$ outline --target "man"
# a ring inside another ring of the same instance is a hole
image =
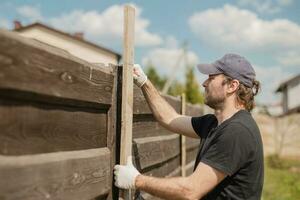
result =
[[[160,124],[169,130],[190,137],[197,138],[201,138],[200,148],[197,156],[193,173],[189,177],[158,178],[141,175],[131,163],[131,158],[129,158],[127,166],[115,165],[115,182],[116,186],[126,189],[133,188],[139,189],[159,197],[166,199],[189,199],[193,200],[200,199],[238,199],[256,200],[261,198],[264,171],[262,142],[259,130],[255,122],[250,113],[254,106],[254,97],[257,93],[259,89],[259,82],[255,80],[255,72],[251,65],[244,57],[234,54],[227,54],[223,57],[212,64],[202,64],[198,65],[199,71],[209,76],[203,84],[205,91],[205,103],[215,110],[215,114],[210,114],[199,117],[192,117],[180,115],[163,99],[137,64],[134,68],[134,75],[135,83],[141,88],[148,103],[154,115]]]

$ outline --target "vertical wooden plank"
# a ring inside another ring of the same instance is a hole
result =
[[[182,176],[186,176],[186,137],[183,135],[181,135],[181,174]],[[186,111],[186,97],[184,93],[183,93],[181,97],[181,114],[184,115]]]
[[[122,65],[118,65],[116,71],[116,94],[116,120],[115,124],[116,128],[115,145],[115,163],[118,164],[120,163],[120,158],[121,140],[121,130],[122,122],[121,124],[122,115],[121,117],[122,109],[122,81],[123,67]],[[119,200],[119,188],[117,187],[113,184],[112,193],[113,200]]]
[[[120,164],[126,164],[127,157],[131,155],[132,137],[132,123],[133,91],[133,79],[132,70],[134,62],[134,23],[135,11],[133,7],[126,5],[124,9],[124,47],[123,52],[124,58],[123,56],[124,61],[123,65],[122,92],[122,111],[121,116],[122,114],[121,141],[121,151]]]
[[[132,123],[133,111],[132,113],[133,107],[133,78],[132,71],[133,73],[134,55],[134,36],[135,14],[135,9],[127,4],[124,8],[124,29],[123,52],[123,62],[122,95],[121,130],[121,147],[120,160],[120,164],[126,164],[128,156],[132,156]],[[131,195],[130,191],[126,191],[122,196],[126,199],[130,199]]]
[[[110,149],[111,153],[111,168],[112,170],[116,162],[116,138],[116,134],[117,108],[117,95],[112,95],[112,104],[107,114],[108,117],[107,122],[107,147]],[[117,94],[118,78],[117,74],[118,70],[118,66],[112,65],[109,66],[113,69],[114,79],[114,84],[112,88],[112,90],[113,94]],[[105,198],[108,199],[113,199],[114,197],[114,193],[116,189],[115,185],[114,187],[113,172],[110,176],[110,182],[112,186],[109,195]]]

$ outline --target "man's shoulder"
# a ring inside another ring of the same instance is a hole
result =
[[[252,136],[251,131],[243,122],[239,121],[231,121],[228,123],[220,129],[221,134],[231,135],[229,136],[234,137],[235,137],[243,135],[248,136]]]
[[[228,123],[228,127],[231,128],[240,128],[241,130],[245,130],[244,129],[250,132],[259,132],[259,130],[257,124],[255,120],[252,116],[250,112],[244,110],[239,112],[230,120],[230,123]]]
[[[260,136],[260,132],[254,120],[244,120],[239,118],[235,118],[237,119],[232,120],[225,125],[222,129],[218,135],[224,140],[226,141],[237,142],[241,144],[251,144],[254,146],[252,147],[257,146],[252,144],[257,143],[257,141],[259,141]],[[250,117],[252,116],[247,116]]]

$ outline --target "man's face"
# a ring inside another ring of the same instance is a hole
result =
[[[220,109],[223,107],[226,96],[226,84],[224,84],[225,76],[224,78],[223,74],[219,74],[215,75],[209,75],[208,79],[202,84],[205,89],[204,103],[210,107],[214,109]]]

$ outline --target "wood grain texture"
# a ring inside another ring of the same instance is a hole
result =
[[[181,157],[181,176],[185,177],[186,176],[186,172],[185,168],[186,164],[186,136],[182,135],[180,135],[181,142],[180,147],[181,145],[181,153],[180,151]],[[186,114],[186,95],[183,93],[181,97],[181,114],[184,115]]]
[[[196,148],[192,148],[194,149],[189,149],[187,152],[187,158],[186,163],[191,163],[189,162],[195,161],[196,157],[198,153],[198,150],[200,149]]]
[[[132,132],[133,110],[133,76],[132,71],[133,73],[134,55],[134,41],[135,19],[135,10],[132,6],[125,5],[124,10],[124,28],[123,51],[123,71],[122,76],[123,74],[122,81],[122,104],[121,121],[122,119],[121,126],[121,143],[120,164],[126,164],[128,156],[132,155]]]
[[[173,171],[169,174],[168,173],[167,177],[177,177],[181,176],[181,167],[180,166],[178,167]]]
[[[141,89],[136,86],[134,88],[134,97],[133,110],[133,114],[152,114],[152,112],[149,107],[147,102],[141,90]],[[179,113],[181,113],[181,102],[179,98],[167,95],[162,95],[169,104]]]
[[[154,121],[143,121],[139,122],[134,122],[133,125],[133,138],[136,138],[151,137],[155,136],[170,135],[175,133],[169,131],[160,125],[158,122]]]
[[[110,167],[110,152],[108,148],[103,148],[99,149],[93,149],[80,151],[76,151],[23,156],[0,156],[0,199],[11,200],[18,200],[29,199],[33,200],[48,199],[59,199],[64,200],[70,199],[74,200],[91,199],[101,195],[106,195],[109,191],[111,182],[110,177],[111,170]]]
[[[164,200],[160,198],[152,195],[145,192],[141,192],[140,196],[141,194],[141,197],[145,200]]]
[[[117,95],[113,95],[112,101],[112,105],[108,111],[107,116],[107,149],[108,147],[111,153],[110,160],[110,169],[113,169],[114,165],[116,165],[116,154],[117,148],[116,150],[117,130]],[[115,77],[114,81],[113,94],[117,94],[117,90],[118,84],[117,85],[118,80],[117,76],[118,66],[111,65],[112,69],[113,69],[112,73]],[[113,199],[117,189],[112,182],[111,184],[112,186],[108,196],[102,196],[95,199],[96,200],[109,199]],[[113,180],[113,173],[111,173],[110,176],[110,180]]]
[[[124,32],[123,37],[123,63],[122,86],[122,101],[121,124],[121,139],[120,160],[120,164],[124,165],[127,164],[129,156],[133,155],[132,154],[132,132],[133,110],[133,76],[134,54],[134,46],[135,24],[135,8],[129,5],[124,5],[124,21],[123,28]],[[131,190],[123,190],[120,195],[123,199],[127,200],[132,199],[131,194]]]
[[[102,71],[91,64],[70,55],[59,49],[31,39],[23,37],[16,33],[4,30],[0,30],[0,64],[1,68],[0,73],[0,88],[13,89],[31,92],[35,94],[41,94],[49,96],[56,97],[63,99],[73,99],[100,104],[110,105],[112,97],[113,75],[109,73]],[[47,97],[42,100],[47,101]]]
[[[140,168],[143,169],[165,161],[179,155],[180,151],[180,144],[179,135],[175,134],[171,134],[173,135],[150,137],[133,139],[136,146],[137,152],[137,156],[139,160]]]
[[[186,146],[187,150],[199,147],[200,145],[200,137],[199,139],[195,138],[186,137]]]
[[[168,160],[158,164],[154,166],[151,166],[141,171],[147,175],[157,177],[166,177],[168,176],[177,169],[180,165],[180,157],[178,156],[175,157]]]
[[[199,116],[203,115],[203,105],[198,105],[200,104],[193,105],[189,103],[186,106],[186,112],[185,114],[189,116]]]
[[[26,102],[12,99],[0,99],[0,154],[5,155],[18,155],[44,153],[61,151],[78,150],[103,147],[107,146],[107,114],[99,112],[88,112],[85,110],[76,108],[30,102]]]
[[[187,176],[192,174],[193,173],[194,165],[194,161],[192,161],[186,165],[186,172]]]

